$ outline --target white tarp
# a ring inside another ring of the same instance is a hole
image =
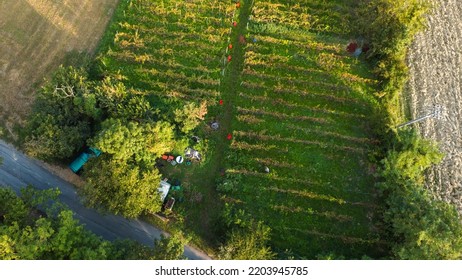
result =
[[[171,185],[165,181],[162,180],[158,189],[159,193],[161,194],[161,198],[162,202],[164,201],[170,189]]]

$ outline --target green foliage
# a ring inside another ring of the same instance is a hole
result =
[[[152,259],[157,260],[179,260],[184,259],[184,246],[189,242],[189,238],[184,237],[182,233],[177,232],[172,234],[172,235],[168,237],[162,234],[160,239],[156,239],[154,242],[154,246]]]
[[[201,121],[203,121],[207,112],[207,103],[204,101],[198,105],[192,102],[186,104],[180,109],[176,109],[174,112],[175,117],[174,118],[175,122],[179,125],[181,131],[186,134],[195,129],[199,125]]]
[[[40,91],[35,104],[33,113],[27,125],[26,129],[28,135],[25,140],[25,148],[29,155],[48,160],[69,158],[84,145],[85,141],[91,134],[91,123],[100,117],[101,111],[97,106],[96,97],[91,91],[92,84],[88,81],[86,72],[82,69],[78,69],[71,67],[60,67],[54,74],[51,80],[46,83]]]
[[[248,226],[242,227],[239,226],[232,229],[228,237],[226,244],[220,247],[219,258],[223,260],[269,260],[274,258],[274,254],[272,253],[271,249],[267,244],[270,239],[270,228],[261,222],[252,221]]]
[[[460,259],[462,242],[462,228],[459,217],[455,209],[446,202],[438,201],[431,197],[424,188],[424,174],[425,170],[441,161],[442,155],[434,144],[419,137],[415,131],[400,131],[397,135],[391,136],[394,142],[382,163],[381,175],[384,181],[377,185],[384,190],[384,198],[387,206],[384,215],[390,234],[390,240],[394,257],[402,259]],[[425,25],[425,15],[431,7],[428,0],[407,0],[399,2],[388,0],[371,0],[367,8],[367,14],[373,18],[372,24],[365,23],[367,37],[371,38],[373,50],[369,55],[377,60],[377,72],[383,81],[382,90],[385,97],[384,104],[390,117],[388,125],[393,126],[399,121],[403,120],[400,102],[400,96],[408,74],[405,59],[407,51],[416,33],[420,31]]]
[[[55,197],[48,194],[55,193],[57,191],[47,192],[38,192],[29,187],[19,198],[11,189],[0,188],[0,205],[2,206],[0,210],[0,259],[26,259],[30,260],[37,259],[104,259],[109,257],[112,250],[115,250],[110,243],[83,229],[83,226],[79,224],[73,219],[71,211],[62,209],[55,215],[45,215],[32,205],[42,208],[48,208],[57,209],[48,202]],[[50,214],[54,211],[45,211]]]
[[[218,180],[217,189],[227,203],[242,211],[233,211],[233,223],[246,224],[252,219],[264,222],[271,230],[270,244],[279,257],[289,258],[288,251],[295,258],[316,258],[319,253],[330,252],[350,258],[360,258],[365,254],[380,258],[384,251],[374,219],[365,218],[374,215],[378,201],[371,187],[375,180],[367,155],[377,148],[378,140],[373,132],[373,120],[381,105],[374,96],[379,82],[371,73],[369,65],[349,55],[344,49],[348,42],[346,31],[353,25],[349,19],[356,13],[357,1],[305,1],[301,3],[268,0],[255,2],[246,31],[244,22],[243,28],[235,33],[233,59],[227,68],[223,84],[227,88],[224,92],[225,108],[218,111],[218,119],[224,115],[231,115],[231,122],[217,141],[225,141],[226,132],[232,133],[229,150],[225,145],[223,176]],[[240,49],[239,34],[245,34],[246,45]],[[245,237],[242,246],[253,242],[250,237]],[[236,229],[237,233],[246,236],[247,232]],[[248,20],[247,16],[239,20]]]
[[[38,191],[31,187],[21,190],[21,195],[17,196],[11,189],[1,187],[0,192],[0,260],[9,260],[22,259],[26,260],[45,259],[70,259],[79,260],[102,259],[125,259],[129,260],[152,259],[156,256],[174,256],[177,242],[188,242],[184,239],[180,239],[181,235],[173,235],[175,239],[164,242],[166,246],[157,248],[155,255],[153,249],[140,244],[132,240],[117,240],[113,243],[103,240],[87,230],[73,218],[73,213],[57,202],[58,190],[54,189]]]
[[[344,260],[345,258],[344,256],[338,255],[337,256],[335,252],[324,252],[326,253],[321,253],[316,256],[316,259],[321,260]]]
[[[98,97],[102,108],[106,109],[110,114],[116,111],[117,104],[129,96],[127,89],[124,84],[108,77],[107,77],[98,84],[95,89],[95,93]]]
[[[110,256],[110,260],[116,260],[120,259],[129,260],[147,260],[152,258],[153,254],[153,248],[145,246],[133,240],[123,239],[125,240],[117,240],[113,242],[115,249]]]
[[[141,213],[158,212],[161,207],[161,200],[157,190],[161,177],[157,169],[143,170],[136,165],[123,161],[112,159],[107,155],[103,155],[90,161],[85,168],[83,175],[87,178],[87,182],[84,188],[84,193],[87,202],[90,206],[102,208],[106,209],[116,214],[120,214],[127,217],[138,217]]]
[[[217,186],[217,190],[223,193],[230,193],[238,191],[241,189],[243,183],[242,182],[242,175],[240,174],[225,174],[225,178],[221,179],[220,180],[219,184]]]
[[[228,233],[224,243],[219,249],[219,259],[228,260],[258,260],[273,259],[275,256],[268,244],[271,239],[271,229],[260,221],[256,221],[249,213],[232,205],[226,204],[222,216],[221,221],[223,222]]]
[[[101,131],[94,139],[90,141],[90,145],[96,147],[106,153],[111,154],[114,159],[125,161],[133,160],[142,167],[147,168],[152,168],[156,158],[173,148],[174,144],[174,134],[172,126],[165,122],[149,123],[140,123],[131,121],[127,122],[117,119],[108,119],[103,122]]]
[[[386,96],[385,105],[390,118],[391,125],[394,125],[403,118],[400,103],[400,95],[408,77],[408,69],[405,61],[408,48],[412,42],[416,34],[425,27],[425,14],[429,12],[431,6],[429,0],[406,0],[402,1],[384,0],[371,0],[363,11],[362,16],[363,20],[362,25],[367,38],[371,38],[372,48],[368,55],[370,57],[377,61],[376,71],[382,80],[382,96]]]
[[[406,0],[399,2],[391,0],[373,0],[368,3],[369,19],[374,19],[371,23],[367,25],[369,37],[373,43],[372,55],[391,57],[396,57],[401,60],[405,59],[404,55],[406,54],[407,48],[411,43],[416,33],[423,29],[425,25],[425,15],[431,7],[429,1],[425,0]]]
[[[156,116],[158,109],[153,109],[144,96],[133,93],[133,91],[127,89],[124,84],[108,77],[103,80],[95,89],[95,95],[97,96],[100,107],[104,109],[109,117],[114,118],[118,118],[130,120],[149,120]]]
[[[385,214],[385,221],[390,224],[394,239],[392,250],[396,258],[403,259],[426,259],[433,260],[460,259],[462,256],[462,225],[458,214],[453,206],[441,201],[437,201],[430,197],[427,192],[421,187],[408,182],[406,187],[406,191],[400,190],[394,190],[387,199],[388,209]],[[400,188],[403,186],[396,186]]]
[[[102,124],[101,132],[88,144],[95,147],[105,153],[111,154],[114,159],[126,161],[133,157],[137,153],[142,150],[144,145],[143,136],[143,128],[136,122],[125,122],[119,119],[107,119]]]
[[[424,179],[423,172],[434,164],[438,164],[442,159],[443,155],[439,150],[435,144],[418,136],[414,130],[402,130],[398,136],[398,142],[393,149],[389,150],[386,158],[382,160],[383,167],[382,176],[392,180],[411,180],[419,184],[422,184]]]
[[[395,257],[401,259],[460,259],[462,255],[462,226],[459,216],[454,207],[445,202],[438,201],[431,197],[423,186],[425,170],[442,160],[442,155],[434,144],[418,136],[415,131],[400,131],[393,147],[382,162],[383,166],[380,173],[385,181],[377,185],[384,190],[386,209],[384,215],[391,237],[392,251]]]
[[[119,103],[118,103],[112,115],[117,118],[136,120],[143,120],[152,118],[153,112],[154,111],[151,106],[149,102],[147,101],[145,97],[141,96],[134,95],[130,95],[130,96],[124,99]]]
[[[28,217],[29,210],[23,200],[19,200],[14,192],[8,189],[0,188],[0,201],[2,202],[0,205],[0,216],[2,219],[3,223],[7,224],[11,224],[15,221],[21,221]]]

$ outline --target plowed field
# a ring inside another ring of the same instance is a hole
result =
[[[423,136],[437,141],[446,155],[441,165],[435,167],[429,172],[427,186],[436,197],[453,203],[462,212],[462,110],[462,20],[462,0],[432,0],[436,5],[435,12],[428,17],[428,27],[426,31],[418,35],[408,57],[408,61],[411,72],[407,96],[411,109],[412,116],[416,117],[425,114],[431,106],[438,104],[446,108],[442,120],[427,120],[417,125]]]

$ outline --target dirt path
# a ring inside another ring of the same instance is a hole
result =
[[[430,0],[437,5],[434,13],[429,18],[427,31],[418,36],[409,54],[408,63],[410,67],[411,76],[408,87],[408,102],[411,106],[411,112],[414,117],[421,115],[427,111],[430,106],[437,104],[445,106],[445,113],[442,121],[428,120],[418,125],[421,132],[425,137],[438,141],[446,155],[441,165],[434,168],[429,172],[427,186],[435,196],[456,205],[460,212],[462,211],[462,96],[462,0]]]
[[[97,45],[113,12],[118,0],[1,0],[0,5],[0,126],[4,126],[7,131],[7,136],[14,138],[13,125],[22,124],[34,99],[34,88],[45,76],[62,63],[69,52],[91,53]]]

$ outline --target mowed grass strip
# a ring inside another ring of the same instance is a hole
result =
[[[313,258],[322,253],[332,253],[350,258],[360,258],[364,255],[380,257],[382,245],[374,222],[377,212],[373,173],[374,167],[368,160],[368,154],[376,148],[378,143],[374,136],[369,118],[374,115],[379,105],[374,96],[376,81],[365,64],[347,54],[343,49],[349,41],[334,31],[345,30],[343,19],[335,18],[331,21],[321,20],[333,24],[333,28],[323,35],[316,35],[310,32],[318,30],[322,25],[311,26],[302,22],[303,17],[316,18],[329,14],[334,7],[340,7],[346,11],[352,7],[348,1],[327,4],[322,1],[314,1],[305,8],[300,5],[290,5],[282,1],[256,1],[249,24],[243,70],[238,93],[231,97],[236,113],[233,124],[233,140],[227,158],[227,178],[237,181],[239,187],[225,192],[226,199],[236,207],[243,209],[272,227],[272,245],[277,252],[290,251],[299,257]],[[270,173],[264,172],[264,167],[269,167]]]

